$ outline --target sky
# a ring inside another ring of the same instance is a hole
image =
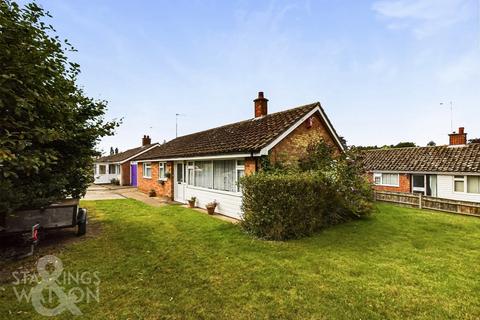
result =
[[[98,147],[106,151],[112,146],[124,150],[140,145],[142,136],[147,133],[155,143],[175,138],[175,119],[178,112],[178,134],[183,135],[253,117],[253,100],[261,90],[269,100],[269,112],[274,112],[313,102],[320,101],[337,131],[351,145],[381,145],[409,141],[425,146],[431,139],[438,144],[446,144],[451,130],[449,105],[452,100],[454,129],[463,125],[470,138],[480,137],[480,0],[384,0],[250,1],[238,0],[123,1],[37,0],[39,4],[53,15],[51,21],[60,37],[68,39],[79,51],[69,55],[71,60],[80,64],[82,72],[78,80],[89,96],[110,102],[106,119],[124,119],[115,136],[103,138]]]

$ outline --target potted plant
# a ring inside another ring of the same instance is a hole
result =
[[[206,207],[207,210],[209,215],[213,215],[215,211],[215,209],[218,204],[215,199],[214,201],[207,204]]]
[[[149,197],[155,197],[156,195],[156,193],[154,189],[150,189],[149,194],[148,192]]]
[[[194,208],[195,206],[196,201],[196,197],[192,197],[188,200],[189,206],[190,208]]]

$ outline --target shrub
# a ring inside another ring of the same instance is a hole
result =
[[[111,184],[114,185],[120,185],[120,180],[115,178],[112,178],[110,181]]]
[[[274,240],[283,240],[310,235],[324,227],[366,216],[371,212],[373,199],[372,190],[363,173],[361,162],[355,152],[351,151],[335,156],[331,148],[321,142],[308,147],[308,156],[298,162],[298,166],[272,170],[267,169],[252,175],[242,178],[243,200],[243,216],[242,227],[248,232],[258,237]]]

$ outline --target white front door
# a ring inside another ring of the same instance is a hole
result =
[[[184,163],[182,162],[174,162],[174,199],[175,201],[184,203],[185,201],[185,184],[186,186],[185,177],[185,170]]]

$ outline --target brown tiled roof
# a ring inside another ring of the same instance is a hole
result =
[[[364,157],[364,163],[367,171],[385,171],[408,172],[449,172],[453,173],[457,172],[470,173],[476,172],[480,173],[480,144],[468,144],[470,145],[458,146],[415,147],[411,148],[383,149],[366,151]]]
[[[150,144],[143,146],[127,150],[123,152],[116,154],[101,157],[95,160],[95,162],[122,162],[128,159],[133,157],[155,145],[158,145],[158,143],[153,143],[155,144]]]
[[[317,107],[321,108],[320,103],[315,103],[306,105],[280,112],[270,114],[260,118],[255,118],[179,137],[165,144],[151,150],[135,158],[135,160],[158,159],[163,159],[177,157],[202,156],[222,154],[243,153],[258,152],[279,136],[309,112]],[[335,131],[332,134],[336,135]]]

